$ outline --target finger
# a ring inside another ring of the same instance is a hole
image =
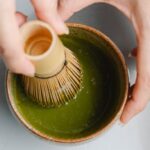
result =
[[[118,0],[84,0],[80,1],[76,0],[59,0],[58,10],[59,14],[63,20],[67,20],[69,18],[76,12],[94,3],[106,3],[112,5],[116,7],[120,10],[126,15],[129,17],[130,15],[128,10],[129,6],[128,7],[127,2],[121,1],[121,2]]]
[[[80,1],[76,0],[59,0],[58,3],[59,1],[58,6],[58,12],[61,17],[63,20],[67,20],[69,18],[76,12],[98,1],[96,0],[84,0]],[[100,2],[105,0],[100,0],[102,1],[99,0],[99,3]]]
[[[121,117],[121,121],[124,123],[126,123],[134,116],[143,110],[147,104],[150,97],[150,65],[149,67],[150,61],[149,45],[148,38],[147,34],[146,32],[146,36],[140,38],[139,47],[137,55],[137,67],[138,73],[136,83],[132,94],[132,98],[127,103],[124,109],[123,113]]]
[[[53,28],[58,34],[65,34],[63,33],[68,34],[69,32],[69,31],[67,27],[58,14],[57,9],[58,5],[58,1],[56,0],[45,0],[44,2],[40,0],[32,0],[32,3],[35,9],[36,14],[38,18],[50,24]]]
[[[79,8],[79,3],[82,3],[80,2],[74,1],[74,2],[71,0],[59,0],[58,3],[59,1],[58,6],[58,12],[62,19],[63,20],[65,21],[66,20],[69,18],[76,12],[80,9],[84,8],[80,6]],[[86,3],[83,5],[87,6]],[[84,2],[86,1],[84,0],[83,0]]]
[[[145,102],[142,98],[141,100],[138,100],[133,98],[129,100],[125,106],[123,113],[120,119],[123,124],[124,122],[124,124],[128,122],[136,115],[140,112],[143,111],[146,106],[148,101],[146,100]],[[140,101],[142,100],[142,102]]]
[[[20,12],[17,12],[16,14],[16,18],[19,26],[20,26],[26,22],[27,20],[27,16]]]
[[[14,10],[13,8],[8,11],[2,11],[0,14],[1,21],[0,24],[0,36],[1,36],[0,40],[0,44],[2,48],[1,54],[7,67],[12,71],[16,73],[19,73],[31,76],[35,75],[34,74],[34,68],[31,62],[26,58],[23,50],[22,43],[19,31],[19,27],[18,27],[15,15],[15,8]]]

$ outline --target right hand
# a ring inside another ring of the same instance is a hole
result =
[[[67,32],[67,30],[65,26],[64,21],[74,14],[74,13],[87,6],[96,2],[102,2],[110,4],[116,7],[124,13],[131,21],[132,22],[136,32],[137,38],[137,58],[136,56],[137,64],[137,77],[135,85],[133,90],[131,99],[129,99],[129,100],[125,106],[123,113],[121,117],[121,122],[126,123],[134,116],[143,110],[147,104],[150,97],[150,43],[149,41],[150,37],[150,1],[148,0],[43,0],[45,1],[37,0],[31,0],[34,5],[37,15],[40,19],[45,21],[49,23],[55,30],[58,34],[61,34]],[[90,16],[93,17],[95,16]]]

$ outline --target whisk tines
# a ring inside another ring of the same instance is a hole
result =
[[[49,78],[45,78],[33,77],[33,78],[25,76],[22,76],[22,79],[26,93],[26,94],[31,96],[35,102],[36,101],[39,104],[45,107],[49,106],[50,107],[54,107],[62,105],[68,102],[75,97],[77,93],[81,87],[82,75],[82,70],[78,60],[72,51],[66,48],[65,51],[66,57],[66,61],[61,71],[54,76],[53,76]]]

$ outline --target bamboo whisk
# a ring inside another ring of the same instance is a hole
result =
[[[49,25],[43,22],[39,21],[30,21],[22,26],[20,30],[23,38],[23,42],[26,55],[31,60],[34,65],[36,70],[35,77],[30,77],[22,75],[22,80],[25,91],[26,94],[32,97],[33,100],[39,104],[45,107],[56,107],[66,103],[75,97],[81,86],[82,74],[81,67],[78,60],[75,56],[72,51],[63,46],[63,45],[59,39],[56,34]]]

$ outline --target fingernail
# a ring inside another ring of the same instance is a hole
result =
[[[67,34],[69,34],[69,29],[65,24],[65,30],[64,28],[65,34],[69,35]]]
[[[24,69],[23,75],[24,74],[27,76],[34,77],[35,73],[35,69],[33,65],[34,64],[32,64],[29,62],[28,62],[25,68]]]
[[[60,35],[66,34],[67,36],[69,34],[69,30],[67,26],[64,25],[62,26],[61,27],[57,29],[57,33]],[[59,30],[58,31],[58,29],[59,29]]]
[[[35,73],[33,70],[29,69],[27,71],[26,69],[24,73],[26,76],[33,77],[34,77]]]
[[[63,25],[59,28],[59,34],[61,35],[65,34],[68,35],[69,33],[69,29],[65,24],[61,24]]]
[[[119,119],[118,124],[120,127],[124,127],[126,125],[121,121]]]
[[[24,15],[26,21],[28,18],[28,16],[26,15]]]
[[[58,34],[62,35],[60,34],[69,34],[69,29],[62,19],[58,16],[56,16],[55,21],[56,22],[58,23],[54,26],[56,30],[58,33]]]

